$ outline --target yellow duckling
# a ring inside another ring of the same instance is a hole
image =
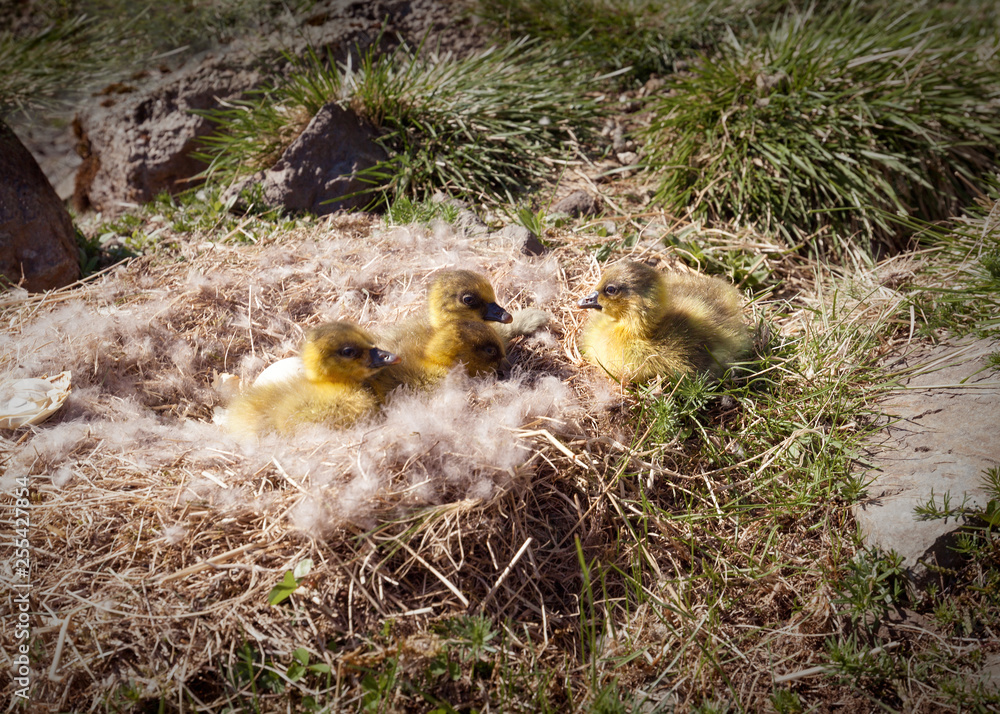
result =
[[[513,316],[497,304],[494,290],[489,281],[481,274],[469,270],[451,269],[439,272],[429,289],[426,313],[385,333],[385,341],[388,347],[399,353],[405,363],[408,357],[418,355],[435,330],[459,321],[475,321],[488,322],[506,344],[515,336],[533,334],[548,322],[549,315],[541,310],[531,308],[517,311]]]
[[[549,315],[542,310],[531,308],[516,311],[513,316],[497,304],[495,293],[490,283],[484,276],[469,270],[450,269],[440,272],[429,290],[427,320],[431,327],[436,328],[460,320],[481,320],[490,324],[506,343],[516,336],[532,334],[548,323]]]
[[[506,344],[515,337],[532,334],[546,325],[550,319],[548,313],[535,308],[518,310],[512,315],[497,304],[494,289],[485,277],[472,271],[453,269],[440,272],[429,290],[427,322],[434,328],[460,320],[481,320],[489,323]]]
[[[236,434],[255,434],[272,430],[289,435],[301,424],[321,422],[337,427],[346,427],[377,408],[379,404],[377,397],[363,382],[385,367],[399,362],[399,357],[375,347],[373,338],[358,326],[347,322],[330,322],[314,328],[307,333],[301,356],[303,368],[301,373],[292,373],[288,378],[253,386],[231,405],[227,418],[227,427]]]
[[[671,273],[663,274],[642,263],[624,262],[607,268],[595,291],[578,302],[579,307],[594,309],[581,337],[581,350],[586,358],[620,379],[642,381],[657,375],[684,374],[703,370],[719,377],[750,345],[748,331],[743,322],[740,295],[732,285],[720,279],[694,274]]]
[[[471,377],[493,375],[498,372],[505,360],[505,349],[499,336],[486,324],[474,321],[463,321],[449,324],[437,330],[426,345],[417,367],[425,376],[425,380],[432,383],[444,377],[451,368],[458,364],[464,365],[466,373]]]
[[[421,344],[414,341],[409,342],[408,356],[397,364],[392,365],[369,378],[368,383],[379,397],[383,398],[398,385],[405,385],[420,388],[430,387],[445,377],[450,369],[461,363],[469,376],[484,376],[497,373],[505,362],[505,350],[501,339],[485,322],[467,320],[448,323],[433,331],[428,339]]]

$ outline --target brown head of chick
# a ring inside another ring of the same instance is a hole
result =
[[[472,377],[494,375],[500,370],[505,361],[505,350],[501,339],[489,326],[481,322],[471,321],[462,321],[448,324],[437,330],[427,344],[420,361],[420,369],[434,381],[441,378],[455,365],[462,364],[467,374]]]
[[[416,388],[430,387],[442,380],[452,368],[462,364],[469,377],[495,375],[506,363],[503,341],[485,322],[467,320],[446,324],[433,331],[425,343],[418,349],[410,350],[406,359],[384,369],[367,381],[381,399],[401,384]]]
[[[604,273],[595,291],[579,301],[578,306],[594,310],[582,334],[581,349],[585,357],[618,378],[630,381],[643,381],[657,375],[685,374],[700,371],[719,376],[750,347],[749,334],[743,322],[740,295],[732,285],[719,279],[698,274],[662,273],[640,262],[623,262],[610,267]]]
[[[293,433],[296,427],[308,423],[323,423],[336,427],[346,427],[376,409],[379,403],[375,394],[364,382],[380,370],[399,361],[396,355],[377,348],[371,335],[356,325],[346,322],[330,322],[311,329],[300,352],[304,371],[285,380],[252,387],[234,402],[228,411],[227,424],[231,431],[242,434],[256,434],[267,431],[276,431],[285,434]]]

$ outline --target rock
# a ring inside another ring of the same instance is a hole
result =
[[[30,291],[42,291],[62,287],[77,280],[81,275],[74,229],[70,216],[36,161],[9,127],[0,120],[0,201],[0,273],[15,285],[23,280],[23,287]]]
[[[71,200],[74,192],[75,176],[82,160],[76,151],[77,142],[71,123],[66,121],[51,120],[47,117],[33,115],[21,117],[15,124],[12,120],[10,125],[24,146],[29,150],[52,185],[56,193],[63,202]]]
[[[504,239],[513,242],[519,249],[522,254],[533,256],[538,256],[546,252],[547,248],[542,244],[538,236],[533,232],[524,226],[517,224],[509,224],[498,232],[499,236]]]
[[[925,365],[906,382],[906,390],[894,394],[882,405],[893,420],[885,429],[870,456],[878,471],[868,490],[868,500],[855,505],[854,512],[866,543],[899,553],[915,585],[922,587],[935,576],[923,562],[950,568],[959,559],[950,547],[965,520],[917,520],[913,507],[927,503],[933,493],[937,507],[943,507],[943,496],[948,492],[951,507],[984,508],[990,499],[983,485],[983,471],[1000,465],[1000,388],[986,384],[997,381],[997,374],[986,366],[986,356],[997,349],[997,345],[979,340],[919,348],[899,361],[907,365]]]
[[[556,213],[565,213],[575,218],[581,216],[588,216],[597,214],[602,209],[602,202],[600,198],[589,193],[583,190],[577,190],[555,203],[551,208],[551,212]]]
[[[985,657],[978,675],[979,682],[988,693],[994,695],[1000,694],[1000,656],[995,654],[990,656]]]
[[[337,200],[371,186],[355,176],[359,171],[369,168],[388,157],[375,140],[377,133],[353,112],[331,103],[321,108],[302,133],[292,143],[273,167],[236,186],[234,190],[239,191],[255,184],[260,185],[260,199],[270,207],[281,207],[290,212],[308,211],[317,215],[325,215],[340,209],[362,208],[371,201],[371,196],[365,194]]]
[[[636,165],[639,159],[638,154],[633,151],[616,152],[616,157],[619,163],[623,166],[631,167]]]
[[[83,160],[77,172],[73,203],[79,212],[91,208],[114,214],[123,204],[147,202],[163,191],[175,193],[191,186],[190,179],[206,168],[206,164],[191,155],[199,148],[199,139],[212,132],[214,125],[206,118],[191,112],[218,108],[222,100],[238,97],[261,81],[260,74],[223,55],[191,63],[178,71],[163,75],[151,85],[109,98],[77,115],[73,125],[79,141],[78,150]]]

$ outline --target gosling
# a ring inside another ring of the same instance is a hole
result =
[[[505,347],[513,337],[532,334],[546,325],[550,316],[542,310],[531,308],[516,311],[513,316],[497,303],[495,292],[486,277],[471,270],[449,269],[440,272],[430,286],[426,313],[419,317],[405,322],[385,334],[387,345],[399,353],[405,362],[415,351],[419,353],[435,331],[447,325],[463,321],[478,321],[488,323],[502,339]]]
[[[440,272],[431,285],[428,296],[427,321],[432,328],[439,328],[446,324],[466,320],[476,320],[509,324],[513,319],[511,315],[497,303],[495,293],[489,281],[483,275],[467,270],[450,269]]]
[[[697,274],[661,273],[643,263],[625,262],[607,268],[595,291],[580,300],[577,306],[594,310],[582,334],[581,351],[586,358],[620,380],[638,382],[660,375],[668,376],[704,372],[719,378],[750,347],[750,337],[742,319],[740,295],[732,285],[720,279]]]
[[[339,321],[323,324],[309,331],[301,351],[302,373],[292,373],[288,378],[253,386],[233,403],[227,414],[227,427],[234,433],[245,435],[274,431],[284,435],[292,434],[304,424],[321,423],[338,428],[346,427],[376,410],[379,405],[378,396],[364,381],[382,369],[399,362],[399,356],[375,347],[373,337],[353,323]]]

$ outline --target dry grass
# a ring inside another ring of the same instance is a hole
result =
[[[581,709],[615,678],[624,687],[649,687],[650,701],[688,706],[715,690],[731,701],[767,703],[775,674],[815,665],[824,635],[839,629],[823,574],[849,551],[850,520],[844,499],[797,504],[780,523],[740,514],[769,490],[794,489],[794,477],[774,464],[810,435],[796,432],[728,462],[720,455],[741,452],[740,426],[766,417],[741,404],[712,403],[705,418],[730,430],[703,449],[682,437],[648,438],[647,398],[613,384],[581,361],[575,345],[582,314],[571,305],[595,283],[600,270],[583,235],[559,230],[548,235],[555,247],[543,257],[524,257],[510,241],[465,237],[446,226],[387,228],[367,217],[337,217],[249,247],[183,240],[172,254],[138,259],[72,289],[7,304],[0,370],[8,377],[73,369],[74,393],[65,411],[40,427],[3,435],[4,484],[27,474],[31,485],[33,635],[40,644],[33,676],[32,711],[128,709],[128,702],[159,699],[177,710],[215,710],[251,700],[263,711],[286,710],[289,694],[268,694],[235,677],[242,643],[252,643],[283,678],[293,651],[302,647],[331,667],[331,678],[298,685],[298,697],[319,689],[332,710],[359,708],[366,674],[392,663],[399,675],[419,676],[446,645],[437,627],[457,615],[485,613],[503,632],[491,692],[518,666],[509,708]],[[427,276],[447,265],[486,271],[507,309],[538,305],[554,313],[551,331],[513,346],[514,374],[500,382],[454,379],[432,394],[402,396],[375,419],[344,432],[317,428],[285,441],[237,442],[212,423],[214,374],[225,371],[247,377],[293,353],[304,328],[326,319],[347,318],[378,327],[420,307]],[[719,252],[759,250],[768,269],[783,278],[783,292],[748,308],[793,340],[810,330],[837,341],[837,328],[811,319],[826,277],[780,247],[753,235],[715,233]],[[771,367],[784,381],[819,380],[822,372],[844,368],[833,349],[793,373],[791,361]],[[315,564],[298,592],[279,608],[267,605],[269,591],[304,558]],[[682,267],[660,241],[640,240],[630,255]],[[480,702],[481,686],[464,677],[441,686],[456,702]],[[429,705],[419,695],[387,694],[389,709],[424,710]],[[837,419],[801,429],[858,431],[858,423]],[[9,611],[4,616],[3,653],[13,651]]]

